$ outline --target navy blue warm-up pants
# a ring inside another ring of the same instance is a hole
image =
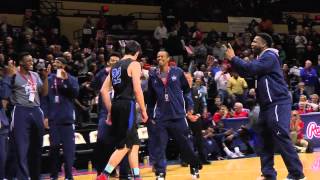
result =
[[[302,168],[302,164],[297,154],[291,141],[289,133],[290,125],[291,108],[291,104],[283,104],[281,105],[276,105],[265,109],[261,108],[259,119],[258,126],[260,126],[258,134],[260,137],[261,142],[258,153],[260,157],[261,163],[261,171],[264,176],[275,180],[277,174],[274,168],[274,149],[277,148],[282,157],[287,168],[289,173],[288,176],[289,179],[299,179],[304,177]]]

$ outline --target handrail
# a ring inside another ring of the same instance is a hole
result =
[[[139,5],[156,6],[160,6],[161,4],[161,0],[154,0],[138,1],[132,1],[128,0],[127,2],[118,1],[108,0],[89,0],[91,1],[87,0],[64,0],[67,1],[74,1],[78,2],[93,3],[102,3],[119,4],[124,4],[135,5]]]
[[[127,15],[129,16],[133,16],[137,19],[148,19],[152,20],[157,19],[161,19],[161,13],[157,13],[145,12],[133,12]]]

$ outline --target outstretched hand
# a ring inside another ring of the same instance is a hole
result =
[[[235,53],[230,43],[228,43],[228,45],[227,49],[225,53],[225,58],[229,60],[230,61],[235,55]]]

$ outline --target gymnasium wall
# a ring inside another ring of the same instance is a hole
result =
[[[85,17],[69,17],[59,16],[59,17],[61,24],[61,32],[62,34],[67,36],[71,42],[73,39],[73,32],[81,28],[85,21]],[[215,29],[217,31],[223,32],[227,32],[228,30],[228,23],[206,22],[199,22],[198,24],[200,28],[203,32],[208,32],[212,29]],[[156,26],[158,26],[159,22],[158,20],[137,20],[139,30],[154,30]],[[11,14],[0,14],[0,16],[7,16],[8,18],[8,22],[13,25],[16,26],[21,26],[23,17],[23,15]],[[275,32],[282,33],[287,33],[287,25],[285,24],[274,24],[273,26],[275,30]],[[187,22],[188,25],[191,26],[193,25],[193,22]],[[320,31],[320,26],[317,26],[314,28]],[[94,21],[98,20],[96,18],[92,18],[93,22]]]
[[[67,1],[62,1],[63,3],[63,8],[68,9],[90,10],[100,10],[103,5],[108,5],[109,7],[109,15],[121,15],[125,16],[131,13],[136,12],[156,13],[160,13],[160,6],[156,6],[136,5],[118,4],[98,3],[79,2]]]

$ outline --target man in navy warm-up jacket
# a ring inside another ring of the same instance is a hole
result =
[[[8,141],[9,125],[9,121],[6,115],[5,110],[7,108],[2,105],[5,104],[1,102],[0,105],[0,179],[4,179],[6,174],[5,171],[6,168],[5,165],[7,157],[8,149]],[[11,94],[11,90],[9,84],[11,83],[9,82],[4,82],[4,81],[1,76],[0,83],[0,101],[6,100],[6,102],[9,98]]]
[[[61,78],[55,73],[50,74],[48,79],[49,91],[47,96],[43,98],[42,105],[45,112],[45,116],[49,122],[49,129],[50,151],[51,169],[50,173],[51,179],[58,180],[58,175],[60,168],[59,156],[60,152],[60,144],[62,144],[64,161],[65,179],[73,179],[72,172],[72,168],[75,157],[75,139],[74,135],[75,131],[74,127],[75,117],[75,109],[73,99],[76,98],[79,92],[79,87],[78,80],[63,69],[66,67],[67,61],[63,58],[58,57],[54,62],[53,66],[54,70],[58,70],[61,71]]]
[[[190,87],[185,77],[183,70],[177,67],[169,67],[169,54],[165,51],[159,51],[157,55],[157,59],[160,67],[150,71],[148,83],[148,95],[149,99],[147,105],[147,109],[150,120],[148,124],[149,134],[149,148],[151,160],[156,171],[157,180],[164,179],[166,174],[166,163],[165,154],[168,138],[168,133],[170,133],[179,146],[183,157],[190,165],[190,169],[192,176],[198,178],[199,174],[198,170],[201,168],[198,157],[195,154],[187,139],[190,131],[187,124],[185,106],[188,108],[188,114],[192,115],[193,105],[191,94]]]
[[[230,44],[226,52],[226,57],[231,63],[233,68],[242,76],[257,76],[257,98],[261,109],[257,126],[260,127],[258,133],[261,139],[261,146],[259,152],[261,163],[262,176],[257,179],[264,180],[275,180],[277,174],[274,168],[274,148],[278,149],[284,161],[289,173],[286,179],[292,179],[296,180],[301,179],[305,179],[302,165],[290,139],[289,133],[291,109],[291,98],[284,79],[280,60],[276,49],[270,48],[273,42],[271,36],[265,33],[261,33],[256,35],[251,45],[253,51],[258,58],[249,62],[241,59],[236,56]]]

